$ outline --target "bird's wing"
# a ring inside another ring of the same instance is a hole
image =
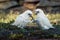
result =
[[[43,25],[50,27],[52,27],[52,25],[49,20],[45,15],[43,11],[41,11],[38,15],[38,21],[39,19],[41,23],[42,22]]]
[[[24,20],[21,16],[18,16],[15,21],[15,22],[11,24],[14,25],[18,26],[20,23],[21,22]]]
[[[30,13],[32,12],[28,10],[26,11],[17,17],[14,23],[12,24],[22,28],[26,26],[28,22],[30,22],[28,13],[30,12]]]

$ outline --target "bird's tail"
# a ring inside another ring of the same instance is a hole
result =
[[[9,24],[11,25],[15,25],[15,23],[11,23],[13,24]]]
[[[55,28],[51,23],[49,27],[50,28]]]

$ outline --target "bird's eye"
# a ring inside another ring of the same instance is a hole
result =
[[[39,13],[39,11],[36,11],[36,13]]]
[[[27,15],[32,15],[30,13]]]
[[[40,11],[36,11],[36,16],[39,12]]]
[[[28,15],[31,16],[30,12]]]

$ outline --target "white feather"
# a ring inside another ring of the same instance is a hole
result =
[[[44,10],[38,9],[35,10],[35,11],[37,14],[37,18],[36,19],[39,23],[41,25],[42,29],[45,29],[54,28],[47,17],[45,15],[43,11]]]
[[[28,18],[31,17],[27,14],[32,14],[32,11],[28,10],[24,12],[17,17],[15,21],[12,25],[18,26],[18,27],[22,28],[26,26],[29,22],[30,22],[32,21]]]

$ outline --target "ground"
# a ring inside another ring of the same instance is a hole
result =
[[[0,13],[0,40],[30,40],[28,39],[32,40],[36,40],[42,38],[60,38],[60,35],[54,34],[48,35],[50,34],[44,34],[45,32],[41,30],[37,27],[33,28],[34,27],[30,28],[28,28],[22,29],[15,27],[17,26],[13,26],[9,25],[14,22],[11,21],[14,21],[18,15],[19,14],[14,14],[12,13],[8,14]],[[54,21],[55,19],[57,19],[55,20],[60,19],[60,14],[56,13],[58,14],[47,14],[47,16],[49,19]],[[54,22],[53,26],[57,28],[59,31],[60,29],[60,21],[59,23],[56,21],[58,23],[57,26]],[[59,25],[58,26],[58,24],[59,24]],[[26,32],[26,30],[27,30],[27,31]]]
[[[60,35],[54,34],[48,35],[50,34],[44,34],[43,31],[41,31],[38,27],[34,28],[33,27],[29,28],[25,28],[25,29],[18,28],[15,26],[11,26],[10,23],[0,23],[1,28],[0,29],[0,39],[1,39],[5,40],[4,39],[8,40],[8,39],[13,40],[17,39],[16,40],[20,39],[24,40],[22,39],[33,39],[37,40],[35,39],[46,38],[60,38]],[[60,30],[60,25],[52,25],[55,27],[59,30]],[[2,28],[2,26],[3,26],[3,27]],[[27,30],[27,31],[26,32],[26,30]]]

